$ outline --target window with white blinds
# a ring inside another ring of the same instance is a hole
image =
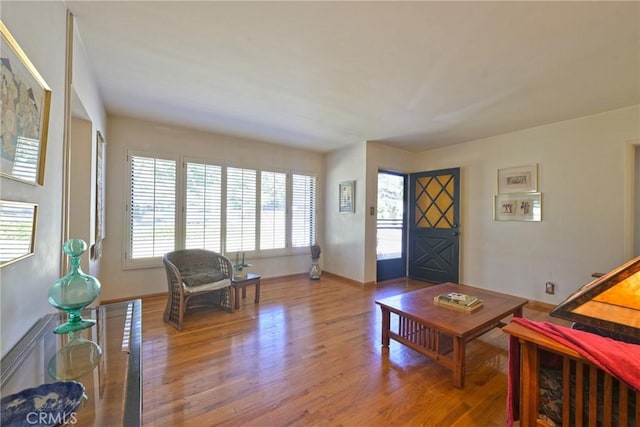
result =
[[[261,197],[260,201],[261,205],[260,214],[260,250],[279,249],[284,249],[286,245],[286,209],[287,173],[263,171],[261,173]]]
[[[134,260],[144,258],[161,257],[164,253],[174,250],[176,235],[176,161],[165,159],[133,155],[129,155],[130,173],[130,184],[128,250],[126,256],[127,260]]]
[[[186,162],[186,169],[185,237],[185,249],[200,248],[220,252],[222,248],[221,242],[222,192],[222,167],[215,165]]]
[[[249,256],[258,256],[262,252],[279,255],[305,250],[316,241],[316,177],[302,174],[209,164],[193,160],[178,161],[178,157],[165,156],[129,150],[130,182],[130,199],[127,208],[129,212],[125,266],[131,268],[161,265],[160,257],[167,252],[179,249],[203,248],[234,257],[236,252],[250,252]]]
[[[296,174],[292,174],[292,184],[291,231],[292,247],[302,247],[309,246],[316,243],[316,177],[307,175]]]
[[[256,250],[257,223],[256,219],[257,197],[257,185],[256,181],[257,175],[256,170],[231,167],[227,167],[226,202],[227,200],[226,213],[226,252],[251,251]]]

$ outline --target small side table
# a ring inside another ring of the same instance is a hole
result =
[[[251,273],[247,273],[247,276],[242,278],[232,278],[232,284],[234,288],[235,302],[235,309],[239,309],[239,294],[238,290],[241,289],[242,291],[242,298],[245,299],[246,297],[246,287],[248,286],[255,285],[255,303],[259,303],[260,291],[260,282],[261,276],[256,274]]]

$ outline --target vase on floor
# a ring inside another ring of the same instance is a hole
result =
[[[310,251],[311,255],[312,263],[310,271],[310,279],[315,280],[319,280],[322,272],[319,264],[319,260],[321,252],[320,246],[316,243],[310,246]]]
[[[321,275],[322,271],[319,265],[319,259],[312,259],[312,264],[311,266],[309,276],[310,274],[310,279],[315,280],[319,280]]]

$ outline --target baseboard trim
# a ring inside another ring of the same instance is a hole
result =
[[[373,284],[375,284],[375,282],[363,282],[359,281],[343,276],[331,272],[325,271],[323,271],[322,275],[326,275],[335,279],[337,279],[353,284],[361,286],[365,286]]]
[[[167,295],[167,292],[162,292],[158,293],[155,293],[128,297],[118,298],[101,301],[99,304],[107,304],[116,303],[138,299],[145,300],[143,299],[158,297]],[[331,272],[323,271],[321,275],[346,282],[350,284],[357,285],[362,287],[373,286],[377,284],[375,281],[371,282],[362,282],[339,275]],[[550,313],[557,305],[534,300],[529,300],[525,307],[543,312]],[[274,283],[278,281],[308,277],[308,273],[297,273],[287,275],[265,278],[261,278],[261,283],[264,284]]]
[[[267,284],[283,280],[295,279],[300,278],[308,277],[310,273],[294,273],[296,274],[292,274],[280,276],[265,278],[261,278],[261,284]]]
[[[154,293],[128,297],[118,298],[100,301],[100,304],[107,304],[116,303],[138,299],[154,298],[156,297],[167,296],[167,292],[160,292],[158,293]],[[308,273],[298,273],[294,274],[273,277],[265,278],[261,278],[261,283],[262,285],[276,282],[281,280],[296,279],[301,278],[308,277]]]
[[[529,300],[529,301],[526,306],[529,308],[548,313],[552,311],[556,306],[552,304],[541,302],[542,301]]]

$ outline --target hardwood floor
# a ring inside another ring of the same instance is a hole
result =
[[[143,299],[143,425],[148,426],[388,426],[505,426],[507,336],[498,328],[468,344],[466,387],[462,390],[453,388],[451,372],[417,353],[393,341],[388,350],[381,347],[381,314],[376,299],[430,285],[406,278],[363,287],[326,274],[319,281],[310,281],[306,275],[262,282],[260,304],[253,304],[253,286],[247,290],[247,296],[235,313],[205,309],[187,313],[184,331],[179,332],[161,321],[166,300],[162,295]],[[525,308],[524,316],[540,320],[549,320],[544,312]]]

